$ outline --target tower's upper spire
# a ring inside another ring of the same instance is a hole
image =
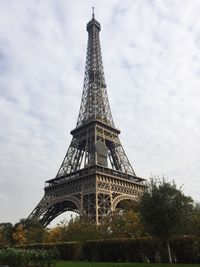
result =
[[[100,43],[99,34],[101,27],[100,23],[95,19],[94,12],[94,6],[92,9],[92,19],[87,23],[88,39],[86,62],[83,93],[80,110],[78,119],[77,126],[80,126],[89,122],[93,120],[98,120],[109,125],[114,127],[114,125],[112,117],[108,99],[105,80],[104,75],[102,58],[101,51]]]
[[[95,7],[93,5],[92,10],[92,18],[94,19],[95,18],[94,15],[94,11]]]
[[[90,28],[91,29],[92,26],[96,26],[96,30],[97,28],[100,32],[101,28],[100,23],[95,19],[94,8],[93,6],[92,9],[92,18],[87,24],[87,29],[88,33]]]

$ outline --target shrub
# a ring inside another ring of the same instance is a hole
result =
[[[178,237],[171,240],[171,246],[176,258],[177,262],[184,263],[195,263],[200,262],[200,242],[196,240],[193,236],[189,236],[185,237]]]
[[[105,261],[114,262],[128,262],[126,261],[135,262],[139,262],[154,261],[155,241],[150,239],[115,239],[111,240],[106,240],[92,241],[84,242],[82,246],[82,259],[92,261],[100,261],[107,262]]]
[[[138,238],[136,239],[113,239],[97,240],[78,242],[65,242],[61,243],[41,244],[33,244],[20,246],[21,248],[32,249],[40,249],[50,251],[55,248],[59,251],[59,259],[64,260],[77,260],[111,262],[159,262],[161,257],[162,262],[167,262],[165,247],[161,245],[157,239],[149,238]],[[171,240],[170,244],[172,251],[173,261],[180,263],[185,263],[200,262],[200,245],[194,237],[178,237]]]
[[[59,242],[57,243],[49,243],[33,244],[29,244],[21,246],[18,246],[18,248],[31,249],[44,249],[48,251],[53,249],[57,251],[59,259],[64,260],[78,260],[80,259],[81,251],[81,243],[79,242]]]
[[[70,242],[66,243],[60,243],[56,244],[56,247],[59,252],[60,258],[64,260],[78,260],[80,259],[81,251],[81,243],[79,242]]]
[[[11,267],[28,267],[26,266],[35,267],[50,267],[54,262],[55,264],[56,256],[57,254],[55,250],[36,250],[32,249],[28,250],[24,249],[9,248],[0,250],[0,264],[3,264],[8,265]]]

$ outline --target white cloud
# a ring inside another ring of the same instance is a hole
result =
[[[101,38],[105,75],[108,87],[108,93],[115,124],[122,130],[121,139],[130,160],[139,176],[149,177],[153,173],[163,174],[173,179],[180,185],[184,184],[185,192],[200,201],[198,190],[200,166],[200,108],[199,104],[200,88],[200,27],[199,16],[200,4],[196,1],[134,1],[130,0],[120,1],[94,1],[86,3],[80,0],[74,1],[6,1],[2,0],[0,14],[0,152],[0,195],[1,221],[16,221],[27,216],[39,201],[43,194],[44,181],[54,177],[67,150],[71,137],[69,133],[76,125],[81,97],[84,71],[87,37],[85,27],[91,16],[91,7],[94,3],[96,15],[102,26]]]

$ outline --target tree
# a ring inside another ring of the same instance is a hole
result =
[[[122,200],[117,206],[116,210],[106,216],[103,219],[101,223],[98,228],[99,233],[100,233],[102,238],[135,238],[140,237],[145,235],[144,230],[143,224],[141,223],[139,214],[138,209],[138,203],[131,200]]]
[[[15,230],[12,235],[13,239],[17,245],[22,245],[26,244],[26,238],[25,231],[24,227],[22,223],[18,223],[16,227],[15,226]]]
[[[69,222],[66,221],[60,222],[57,226],[50,229],[46,229],[44,236],[44,243],[55,242],[78,241],[80,241],[96,239],[100,238],[100,236],[96,226],[96,224],[90,222],[85,218],[79,217],[75,217],[77,218],[71,218]]]
[[[66,237],[67,241],[81,241],[88,240],[99,239],[100,237],[100,236],[95,223],[92,223],[85,218],[81,217],[77,217],[75,218],[71,218],[67,226]]]
[[[195,203],[192,216],[193,233],[195,236],[199,238],[200,241],[200,203]]]
[[[171,264],[172,260],[169,239],[175,235],[181,234],[181,223],[184,219],[188,217],[188,214],[191,210],[193,206],[193,202],[192,198],[184,195],[180,188],[178,189],[175,183],[166,181],[164,178],[159,180],[151,179],[149,184],[148,189],[143,195],[140,202],[139,208],[141,219],[145,226],[148,232],[152,235],[158,237],[167,248],[169,261]]]
[[[8,246],[12,244],[12,240],[13,226],[11,223],[0,223],[0,247],[3,247]]]
[[[124,219],[124,223],[125,221],[124,227],[125,237],[131,238],[135,238],[143,236],[147,235],[146,234],[143,225],[140,219],[139,212],[138,208],[139,208],[138,204],[139,203],[131,200],[125,200],[120,202],[117,209],[120,214],[122,212]]]
[[[58,225],[54,227],[49,229],[46,229],[44,236],[43,242],[46,243],[52,243],[61,242],[68,241],[66,240],[65,239],[65,230],[66,226],[65,228],[61,226]]]
[[[47,228],[45,229],[43,242],[46,243],[63,242],[67,241],[66,238],[66,234],[68,222],[65,220],[63,220],[54,227],[52,228]]]
[[[187,217],[185,221],[184,219],[183,226],[185,223],[185,229],[187,230],[187,234],[195,236],[198,240],[199,242],[200,240],[200,203],[195,203],[192,210],[191,211],[188,215],[188,219]]]
[[[13,230],[13,240],[18,244],[22,243],[24,244],[39,243],[43,242],[44,231],[44,227],[43,226],[39,221],[32,219],[20,219],[20,221],[14,225]],[[20,236],[22,240],[20,242]]]
[[[32,219],[21,219],[20,222],[21,223],[23,224],[25,231],[26,242],[27,244],[34,243],[39,243],[43,242],[44,231],[44,227],[43,226],[39,221]]]

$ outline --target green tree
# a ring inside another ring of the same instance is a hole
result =
[[[32,219],[20,219],[20,221],[14,225],[13,230],[13,238],[15,242],[19,242],[15,239],[17,238],[18,240],[18,236],[22,235],[22,231],[23,233],[23,240],[22,242],[26,244],[36,243],[40,243],[43,242],[44,231],[45,231],[43,226],[39,221]]]
[[[138,209],[138,203],[133,201],[127,200],[122,200],[118,205],[115,211],[105,217],[99,226],[98,230],[103,238],[135,238],[140,237],[145,235],[143,224],[141,223],[139,214]]]
[[[195,203],[193,211],[192,221],[193,229],[193,233],[200,241],[200,203]]]
[[[186,219],[185,221],[184,219],[183,226],[185,222],[185,229],[187,230],[187,234],[195,236],[198,240],[199,242],[200,240],[200,203],[195,203],[192,210],[191,211]],[[184,233],[185,235],[185,232]]]
[[[23,224],[25,231],[26,242],[27,244],[34,243],[39,243],[43,242],[44,231],[44,227],[43,226],[39,221],[32,219],[21,219],[20,222],[21,223]]]
[[[182,234],[182,229],[181,224],[185,218],[187,218],[193,206],[193,201],[191,197],[185,196],[180,188],[178,189],[175,183],[166,181],[164,178],[159,180],[151,179],[149,184],[148,189],[143,195],[140,202],[139,209],[142,221],[150,234],[157,237],[166,245],[168,253],[168,257],[170,264],[172,261],[171,252],[170,248],[169,239],[174,236]]]
[[[86,218],[77,217],[75,218],[70,220],[67,227],[66,236],[66,240],[69,241],[80,241],[96,239],[100,238],[100,235],[95,224],[88,221]]]
[[[138,202],[137,202],[130,200],[126,200],[119,203],[118,212],[123,214],[124,218],[124,223],[125,221],[124,227],[125,237],[131,238],[135,238],[143,236],[147,235],[146,234],[144,230],[144,227],[140,219]]]

